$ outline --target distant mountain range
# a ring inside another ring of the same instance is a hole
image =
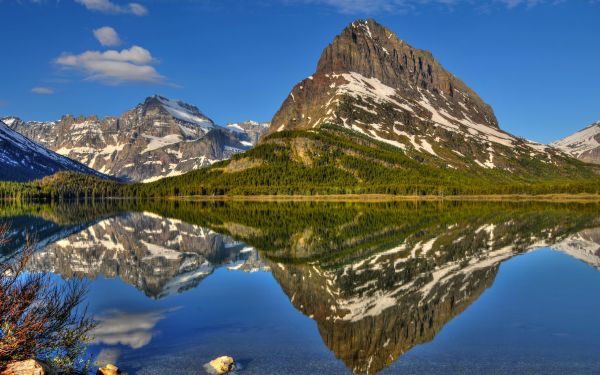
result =
[[[31,121],[26,122],[16,117],[7,117],[2,119],[9,127],[48,149],[79,162],[99,172],[128,181],[146,182],[169,176],[179,175],[231,157],[252,147],[267,129],[269,124],[249,122],[218,126],[193,105],[154,95],[119,117],[108,117],[101,119],[95,116],[64,116],[58,121],[43,122]]]

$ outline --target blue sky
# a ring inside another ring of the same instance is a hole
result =
[[[2,20],[0,68],[0,115],[16,115],[27,120],[52,120],[66,113],[75,114],[117,115],[133,107],[147,96],[158,93],[194,104],[218,123],[250,119],[269,121],[296,82],[313,73],[322,49],[353,19],[371,17],[388,27],[413,46],[431,51],[446,68],[462,79],[492,105],[503,129],[539,142],[548,142],[567,135],[600,119],[600,30],[598,26],[600,4],[598,0],[226,0],[60,0],[0,0],[0,15]]]

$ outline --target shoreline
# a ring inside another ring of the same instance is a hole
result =
[[[160,199],[187,201],[231,201],[264,202],[274,202],[297,201],[316,202],[320,201],[327,202],[383,202],[406,201],[482,201],[497,202],[504,201],[508,202],[515,201],[562,202],[600,202],[600,194],[548,194],[538,195],[516,194],[494,195],[463,195],[449,196],[427,195],[402,195],[380,194],[333,194],[331,195],[231,195],[209,196],[169,196]]]

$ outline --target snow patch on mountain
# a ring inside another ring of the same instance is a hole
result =
[[[4,119],[3,117],[1,122],[2,122],[6,125],[10,127],[11,126],[19,119],[15,117],[5,117]]]
[[[555,147],[562,151],[575,157],[580,157],[582,154],[600,147],[600,120],[584,129],[560,140],[551,143],[551,146]]]
[[[329,87],[335,89],[335,93],[325,106],[327,115],[322,118],[314,120],[311,127],[315,128],[320,125],[336,120],[335,108],[340,102],[342,96],[348,96],[376,104],[391,104],[396,111],[407,111],[412,115],[424,121],[429,121],[446,130],[463,135],[467,138],[475,139],[481,143],[493,143],[512,148],[522,145],[531,149],[534,154],[546,152],[547,146],[516,137],[493,127],[479,123],[471,119],[466,112],[467,105],[461,101],[461,107],[466,110],[462,113],[462,118],[455,117],[442,108],[437,108],[431,101],[428,92],[418,89],[420,96],[419,100],[412,100],[401,96],[398,90],[384,84],[378,79],[373,77],[369,78],[355,72],[339,74],[325,74],[334,81]],[[364,131],[354,124],[347,123],[345,119],[341,119],[345,126],[375,139],[395,146],[406,151],[406,145],[393,139],[388,139],[379,132],[381,126],[377,124],[369,124],[368,127],[374,129],[370,131]],[[418,151],[424,151],[434,156],[438,156],[434,151],[432,143],[425,139],[398,129],[394,127],[394,134],[407,137],[411,146]],[[490,152],[488,160],[474,161],[479,165],[485,168],[495,168],[493,150],[490,146]],[[353,102],[353,106],[366,112],[376,115],[378,111]],[[283,126],[276,131],[284,130]],[[404,125],[398,122],[400,128]],[[428,112],[429,116],[424,117]]]
[[[214,124],[211,120],[201,114],[195,107],[178,100],[173,100],[157,95],[155,97],[162,105],[165,110],[174,117],[182,121],[188,122],[204,128],[213,128]]]
[[[145,149],[141,152],[142,154],[165,147],[166,146],[173,145],[181,142],[183,139],[181,135],[175,134],[170,134],[163,137],[157,137],[145,134],[142,136],[150,141]]]

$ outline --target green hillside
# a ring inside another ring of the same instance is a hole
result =
[[[147,196],[237,195],[276,194],[354,194],[381,193],[411,195],[443,195],[493,194],[600,193],[600,178],[597,167],[564,156],[560,166],[532,158],[516,158],[512,161],[516,168],[512,171],[465,166],[461,168],[451,168],[439,158],[427,158],[417,153],[412,157],[393,146],[336,126],[322,126],[318,131],[284,131],[270,135],[254,149],[236,156],[231,160],[215,164],[209,168],[139,186],[142,195]]]

